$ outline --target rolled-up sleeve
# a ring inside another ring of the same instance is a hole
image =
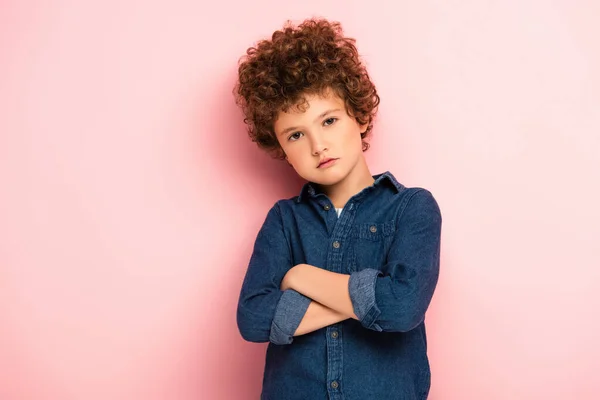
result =
[[[311,301],[311,299],[292,289],[289,289],[284,291],[277,305],[271,328],[269,340],[273,343],[281,345],[286,344],[291,344],[293,341],[293,335],[303,318]]]
[[[241,288],[237,309],[237,324],[241,335],[245,340],[253,342],[266,342],[270,341],[276,344],[289,344],[293,341],[292,337],[304,315],[311,300],[307,297],[293,290],[280,291],[280,285],[283,278],[292,265],[290,248],[284,234],[282,220],[278,205],[276,203],[269,211],[255,241],[254,247]]]
[[[363,326],[378,331],[407,332],[423,322],[437,283],[439,274],[441,230],[442,219],[440,209],[434,197],[428,190],[420,188],[411,195],[403,210],[400,211],[394,237],[387,258],[387,263],[380,269],[373,267],[354,272],[350,276],[348,287],[354,311]]]

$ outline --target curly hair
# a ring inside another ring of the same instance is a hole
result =
[[[234,89],[235,102],[242,109],[250,138],[275,158],[284,159],[285,155],[278,142],[273,127],[274,123],[280,111],[287,112],[292,106],[302,109],[306,102],[305,96],[309,94],[323,94],[331,88],[345,103],[347,112],[361,125],[367,124],[367,129],[361,133],[363,151],[368,150],[369,144],[364,140],[370,135],[380,99],[375,87],[359,57],[354,38],[344,37],[341,23],[311,18],[294,27],[288,20],[282,30],[275,31],[270,40],[261,40],[253,47],[248,48],[245,55],[239,60],[238,79]]]

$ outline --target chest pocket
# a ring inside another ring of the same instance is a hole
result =
[[[348,268],[350,273],[367,268],[381,269],[385,262],[395,231],[395,221],[370,223],[357,224],[350,233],[353,239]]]

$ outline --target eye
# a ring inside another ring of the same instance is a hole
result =
[[[299,139],[301,134],[303,134],[300,132],[296,132],[294,133],[288,137],[288,140],[295,141]]]
[[[333,117],[331,117],[329,118],[324,121],[324,125],[328,126],[333,124],[336,120],[337,122],[337,118]]]

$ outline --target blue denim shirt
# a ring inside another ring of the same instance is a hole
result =
[[[305,184],[299,196],[279,201],[270,209],[258,234],[242,286],[237,309],[237,324],[243,339],[253,342],[268,342],[261,400],[323,400],[328,399],[363,400],[367,399],[398,400],[426,399],[430,388],[430,375],[424,319],[438,279],[440,254],[441,216],[439,206],[429,190],[416,187],[408,188],[397,181],[390,172],[373,176],[376,182],[349,199],[339,218],[330,199],[310,183]],[[307,309],[311,299],[293,290],[280,291],[280,283],[288,270],[301,262],[338,273],[349,274],[349,292],[355,313],[359,320],[349,319],[300,336],[293,336]]]

